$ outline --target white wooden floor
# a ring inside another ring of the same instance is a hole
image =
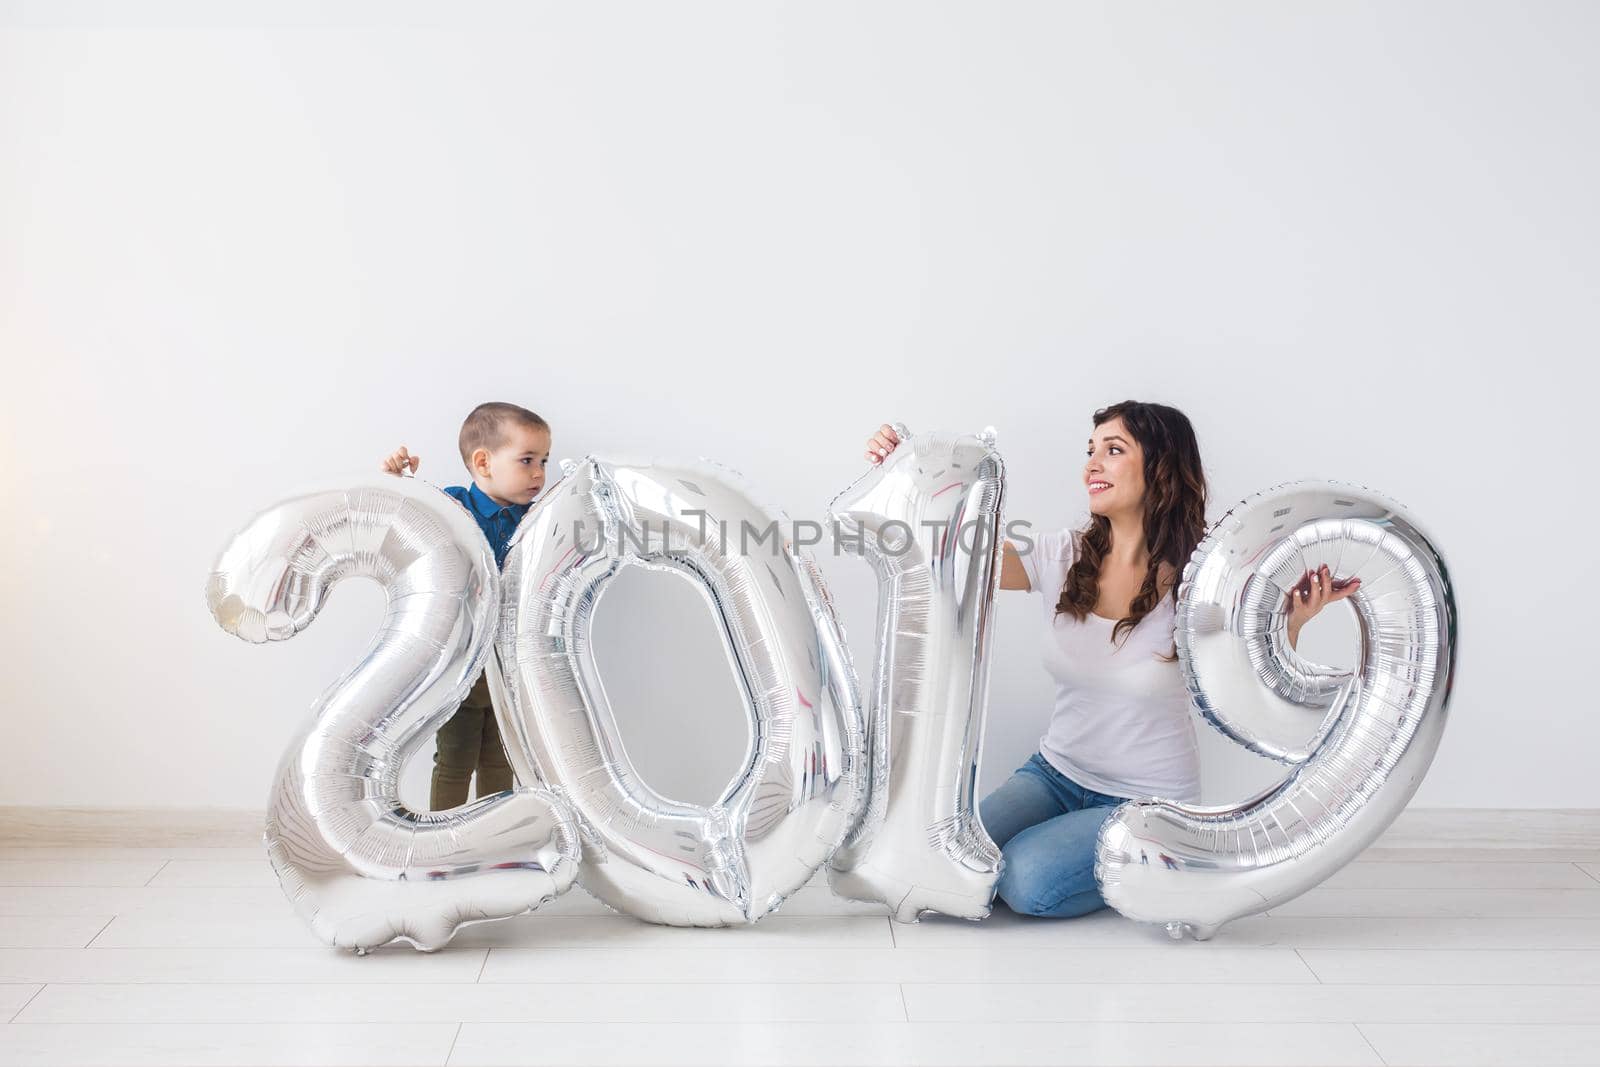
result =
[[[1178,942],[1109,913],[1072,921],[1022,920],[1002,910],[982,925],[941,919],[896,926],[873,908],[832,899],[821,885],[804,889],[777,915],[745,930],[683,930],[652,927],[610,913],[576,888],[539,915],[471,928],[435,956],[393,947],[364,959],[318,946],[290,911],[259,848],[0,848],[0,1064],[672,1064],[1367,1065],[1600,1065],[1600,841],[1594,849],[1376,848],[1324,886],[1271,914],[1233,923],[1211,943]]]

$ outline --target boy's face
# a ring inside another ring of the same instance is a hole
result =
[[[515,425],[508,427],[505,443],[493,451],[480,448],[473,453],[472,474],[482,490],[502,505],[528,505],[544,487],[546,466],[551,448],[551,437],[548,430]]]

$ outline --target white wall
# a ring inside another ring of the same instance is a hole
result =
[[[1213,488],[1213,517],[1250,492],[1293,477],[1330,476],[1374,486],[1406,504],[1437,537],[1457,577],[1463,639],[1453,719],[1417,803],[1441,806],[1600,806],[1592,643],[1595,507],[1589,484],[1600,228],[1597,224],[1600,7],[1588,3],[746,4],[626,6],[247,5],[217,12],[178,5],[7,5],[0,38],[0,480],[4,804],[261,806],[280,750],[311,700],[363,646],[381,607],[375,587],[344,588],[314,630],[283,646],[251,647],[221,634],[200,599],[212,556],[253,512],[314,480],[367,470],[401,441],[424,456],[423,476],[455,482],[458,420],[481,399],[518,400],[553,421],[557,457],[608,451],[717,458],[737,467],[797,517],[814,517],[860,471],[859,441],[883,419],[960,430],[996,425],[1011,474],[1011,515],[1049,526],[1081,520],[1080,449],[1094,407],[1129,397],[1179,404],[1196,422]],[[653,705],[645,653],[615,686],[651,779],[671,791],[711,793],[744,740],[703,753],[700,722],[739,723],[718,696]],[[1000,612],[984,778],[992,785],[1031,750],[1048,709],[1036,600],[1006,593]],[[863,670],[869,663],[873,579],[857,560],[824,561]],[[1272,772],[1209,738],[1207,793],[1240,796]],[[621,617],[604,623],[638,651],[649,638]],[[658,661],[687,664],[700,652],[662,644]]]

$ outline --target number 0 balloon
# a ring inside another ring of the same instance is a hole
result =
[[[512,735],[531,755],[532,771],[570,801],[581,822],[584,846],[579,882],[602,901],[642,919],[679,925],[720,925],[757,920],[807,881],[844,838],[862,807],[861,715],[854,674],[825,588],[813,564],[785,535],[783,517],[759,507],[731,472],[710,466],[613,463],[590,458],[547,490],[523,522],[506,565],[508,599],[502,623],[502,655],[511,674]],[[611,580],[628,564],[674,571],[697,585],[717,621],[750,718],[751,742],[743,769],[710,808],[677,803],[656,793],[635,774],[612,716],[589,640],[591,615]]]

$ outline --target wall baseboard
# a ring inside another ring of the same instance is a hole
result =
[[[160,808],[105,808],[0,806],[0,846],[161,847],[251,847],[262,845],[264,811],[245,809]],[[1420,808],[1405,810],[1377,842],[1378,847],[1413,849],[1440,848],[1545,848],[1600,849],[1600,809],[1478,809]]]
[[[265,815],[262,810],[193,808],[113,808],[0,806],[0,845],[13,846],[148,847],[261,847]]]
[[[1402,812],[1375,844],[1380,847],[1415,849],[1438,848],[1495,848],[1600,849],[1600,809],[1499,809],[1413,808]]]

